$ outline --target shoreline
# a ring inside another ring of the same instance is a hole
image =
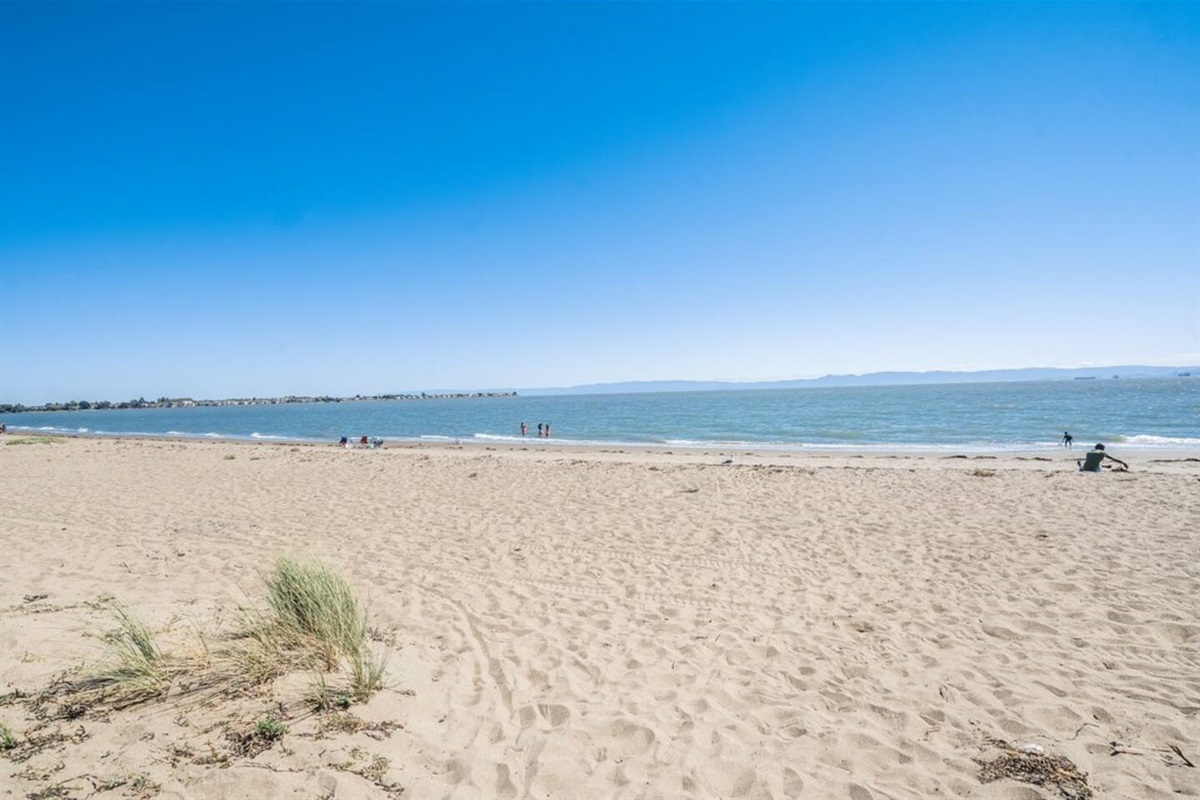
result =
[[[477,447],[520,448],[539,447],[572,450],[612,449],[699,452],[743,453],[761,456],[781,455],[814,455],[927,456],[936,458],[944,455],[963,454],[969,456],[1033,456],[1066,455],[1085,452],[1091,448],[1091,443],[1078,443],[1070,449],[1057,445],[1031,445],[1015,446],[939,443],[919,443],[825,444],[821,443],[695,442],[682,443],[574,440],[567,438],[514,437],[474,438],[429,435],[418,438],[384,438],[383,449],[418,447]],[[123,432],[103,432],[42,428],[32,429],[9,425],[7,436],[38,436],[67,438],[210,442],[250,444],[311,446],[339,446],[336,440],[264,435],[256,436]],[[1125,452],[1160,455],[1172,458],[1200,457],[1200,446],[1171,443],[1130,443],[1117,440],[1104,440],[1105,446]],[[352,449],[358,449],[357,437],[350,437]]]
[[[481,453],[501,453],[524,458],[585,457],[596,460],[618,461],[622,460],[704,464],[716,459],[733,459],[735,465],[784,465],[810,462],[827,465],[896,465],[953,466],[957,462],[991,462],[991,466],[1038,468],[1056,471],[1076,465],[1091,446],[1043,448],[982,449],[949,445],[907,446],[875,446],[797,449],[759,447],[610,443],[583,443],[534,437],[527,441],[463,439],[455,441],[391,440],[377,448],[343,447],[334,441],[143,434],[71,433],[9,429],[3,438],[30,437],[95,440],[161,442],[183,444],[340,449],[348,452],[407,451],[465,455]],[[1130,463],[1131,471],[1200,471],[1200,449],[1166,445],[1127,446],[1122,443],[1109,444],[1109,451]]]

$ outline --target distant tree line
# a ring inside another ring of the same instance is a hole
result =
[[[61,403],[50,403],[34,406],[28,406],[19,403],[15,404],[0,403],[0,413],[16,413],[23,412],[77,410],[104,409],[120,409],[170,407],[176,403],[166,398],[161,398],[157,401],[148,401],[144,398],[139,398],[134,400],[113,402],[109,401],[100,401],[74,400]]]
[[[20,404],[0,404],[0,413],[120,409],[136,409],[213,406],[265,405],[300,403],[337,403],[348,401],[442,399],[456,398],[503,397],[517,396],[516,392],[475,392],[471,393],[409,394],[356,395],[352,397],[310,396],[290,396],[274,398],[238,398],[219,400],[196,400],[189,398],[175,398],[161,397],[156,400],[147,400],[143,397],[127,401],[72,401],[31,406]]]

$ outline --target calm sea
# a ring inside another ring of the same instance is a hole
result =
[[[752,447],[760,449],[941,449],[998,450],[1053,448],[1068,429],[1081,447],[1099,441],[1137,448],[1200,448],[1200,377],[1174,378],[665,393],[411,400],[200,408],[21,413],[5,417],[10,429],[105,435],[154,435],[273,440],[331,441],[343,435],[414,441],[462,440],[520,442],[519,423],[527,422],[534,440],[538,421],[551,423],[555,443],[653,445],[668,447]]]

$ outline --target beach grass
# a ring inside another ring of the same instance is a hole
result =
[[[202,634],[198,647],[165,654],[151,629],[130,608],[115,602],[108,606],[117,628],[94,636],[104,644],[104,651],[94,667],[84,669],[80,680],[60,680],[30,702],[41,707],[55,706],[54,717],[72,719],[96,709],[119,710],[166,697],[205,694],[208,702],[235,698],[293,672],[309,671],[317,676],[312,699],[319,710],[331,710],[367,700],[386,685],[387,652],[377,652],[368,640],[367,611],[341,572],[316,559],[283,555],[263,577],[267,609],[240,609],[234,632],[212,647]],[[12,735],[0,728],[0,747]],[[336,673],[335,687],[330,687],[326,676]]]
[[[241,610],[241,643],[230,651],[238,673],[250,684],[262,684],[291,671],[308,670],[316,675],[313,699],[318,708],[341,705],[342,699],[364,701],[384,686],[388,655],[374,652],[369,644],[367,610],[346,578],[333,567],[315,558],[285,555],[277,559],[272,569],[262,575],[268,610]],[[333,690],[327,684],[325,674],[344,667],[348,670],[350,685],[347,691]]]
[[[365,643],[351,659],[351,686],[354,697],[361,702],[366,700],[374,693],[384,687],[385,675],[388,662],[388,653],[376,653]]]
[[[310,703],[317,711],[346,710],[352,705],[354,698],[350,691],[341,691],[330,685],[325,673],[317,672],[313,674],[312,692],[308,699]]]
[[[5,751],[14,749],[18,743],[17,737],[13,733],[11,729],[2,721],[0,721],[0,751]]]
[[[89,676],[87,683],[90,692],[103,696],[111,706],[119,708],[157,697],[165,693],[170,683],[169,671],[152,633],[146,624],[124,605],[115,604],[110,608],[118,627],[101,637],[107,649],[99,669]]]
[[[320,560],[283,555],[277,560],[273,571],[264,577],[274,634],[283,642],[309,646],[322,655],[328,668],[334,668],[342,658],[355,659],[365,647],[367,632],[367,614],[349,583],[342,574]]]
[[[293,646],[289,640],[285,640],[267,616],[257,611],[243,610],[240,614],[241,621],[240,628],[233,636],[231,645],[220,650],[216,657],[233,682],[248,686],[262,686],[295,669],[308,669],[313,656],[305,649]]]

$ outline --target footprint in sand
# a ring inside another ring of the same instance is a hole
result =
[[[566,706],[554,704],[539,704],[537,707],[541,716],[549,722],[552,728],[558,728],[563,726],[569,721],[571,714],[570,710]]]
[[[535,726],[539,719],[545,720],[551,728],[560,728],[567,724],[571,716],[571,711],[567,706],[556,704],[538,704],[534,706],[524,706],[517,711],[518,720],[521,728],[525,729]]]
[[[646,727],[622,721],[613,724],[610,728],[610,733],[614,740],[608,750],[620,759],[637,757],[646,753],[654,746],[656,739],[655,733]]]
[[[709,796],[738,798],[751,796],[758,782],[755,771],[740,764],[724,761],[712,761],[700,770],[702,795]]]
[[[517,711],[520,728],[525,729],[530,727],[537,721],[537,711],[531,706],[524,706]]]
[[[503,800],[512,800],[517,797],[519,793],[517,787],[512,783],[509,767],[505,764],[498,764],[494,796]]]

